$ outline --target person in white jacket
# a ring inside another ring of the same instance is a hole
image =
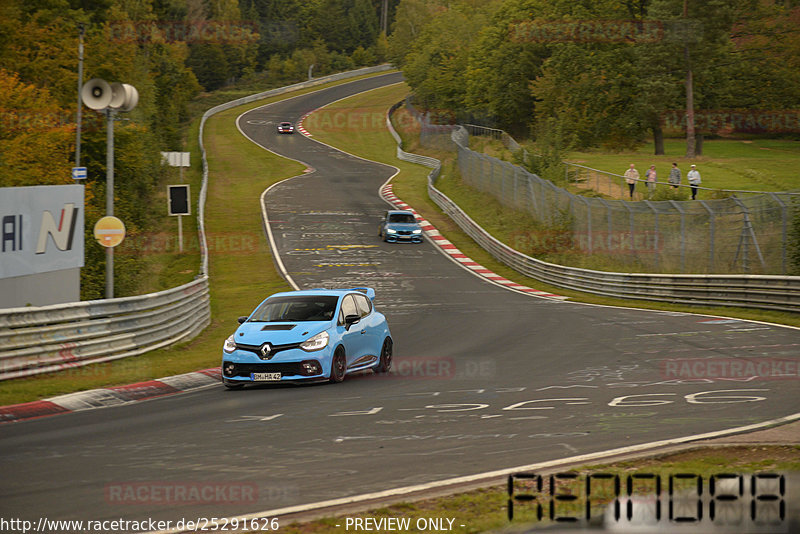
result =
[[[691,188],[692,196],[692,200],[695,200],[698,188],[701,182],[701,178],[700,174],[696,169],[696,165],[692,164],[691,169],[687,174],[687,178],[689,182]]]
[[[635,165],[631,162],[629,169],[625,170],[624,176],[629,187],[629,194],[631,199],[633,199],[634,192],[636,183],[639,179],[639,172],[635,169]]]

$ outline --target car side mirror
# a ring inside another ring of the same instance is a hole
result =
[[[360,316],[358,315],[353,314],[351,315],[347,315],[345,318],[345,325],[346,329],[349,329],[353,324],[357,324],[360,320]]]
[[[248,317],[249,316],[240,316],[238,319],[238,323],[241,324],[247,321]]]

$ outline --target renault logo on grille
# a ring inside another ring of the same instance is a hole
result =
[[[271,343],[266,343],[262,344],[259,350],[260,353],[262,358],[267,358],[270,354],[272,348],[270,344]]]

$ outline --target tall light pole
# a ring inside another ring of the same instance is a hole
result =
[[[84,50],[84,44],[85,24],[79,22],[78,26],[79,32],[79,46],[78,50],[79,54],[78,77],[78,91],[76,139],[75,162],[75,167],[80,167],[81,147],[82,110],[82,100],[81,96],[82,86]]]
[[[106,217],[113,220],[114,204],[114,123],[116,111],[131,111],[138,104],[138,91],[132,85],[116,83],[110,84],[101,79],[92,79],[82,88],[81,95],[83,103],[92,109],[105,112],[107,120],[107,134]],[[106,265],[105,298],[114,298],[114,264],[113,249],[122,239],[117,240],[108,239],[108,244],[101,243],[106,249]],[[111,229],[107,232],[119,232],[120,230]],[[122,225],[121,221],[115,221]],[[122,230],[124,236],[124,226]]]
[[[108,107],[105,110],[107,121],[107,161],[106,165],[107,169],[106,178],[106,216],[114,217],[114,117],[115,113],[112,108]],[[106,247],[105,286],[105,298],[109,299],[114,297],[114,247]]]

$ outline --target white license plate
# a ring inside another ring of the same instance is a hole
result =
[[[251,380],[256,381],[277,381],[281,380],[281,373],[277,372],[278,373],[251,373]]]

